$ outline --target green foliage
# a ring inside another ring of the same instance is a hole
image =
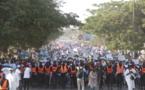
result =
[[[32,47],[38,48],[40,47],[47,42],[52,40],[56,38],[60,35],[62,35],[62,31],[61,31],[63,27],[68,27],[71,25],[77,26],[82,24],[78,21],[76,19],[78,16],[76,14],[70,13],[62,13],[59,9],[59,8],[61,5],[57,2],[53,0],[1,0],[0,3],[0,43],[0,49],[3,50],[4,48],[8,48],[10,46],[19,46],[23,48],[27,48]]]
[[[106,45],[107,45],[109,49],[113,49],[130,50],[139,50],[143,48],[143,46],[145,35],[145,14],[143,11],[145,10],[145,5],[142,5],[142,4],[139,0],[135,2],[135,31],[134,35],[135,37],[134,48],[133,45],[133,2],[131,1],[114,1],[106,3],[103,3],[99,5],[94,5],[98,7],[98,9],[96,10],[87,10],[93,15],[85,20],[87,21],[83,27],[84,30],[89,30],[99,36],[105,38],[106,42],[107,40]]]

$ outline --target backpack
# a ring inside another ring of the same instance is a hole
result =
[[[76,77],[82,79],[83,75],[83,69],[84,68],[80,69],[80,66],[79,69],[76,74]]]

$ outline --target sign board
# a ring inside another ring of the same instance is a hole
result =
[[[110,60],[113,60],[113,58],[111,54],[106,54],[106,58]]]
[[[119,60],[124,61],[122,60],[126,60],[127,59],[123,56],[119,56],[118,59]]]
[[[139,60],[137,59],[133,59],[131,60],[135,63],[133,64],[139,64]]]

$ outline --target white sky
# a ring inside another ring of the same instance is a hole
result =
[[[88,9],[93,9],[92,3],[93,4],[99,4],[105,2],[112,1],[110,0],[62,0],[66,3],[62,6],[64,7],[61,9],[62,11],[67,13],[72,12],[77,14],[78,16],[79,14],[79,21],[80,19],[83,23],[85,19],[86,18],[91,15],[85,10]]]

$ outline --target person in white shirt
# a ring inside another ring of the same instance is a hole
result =
[[[29,85],[31,72],[31,67],[30,69],[29,64],[26,64],[26,66],[24,70],[24,78],[23,76],[24,84],[24,90],[29,90]]]
[[[133,90],[135,87],[135,83],[133,79],[131,79],[131,77],[136,78],[135,75],[136,71],[130,67],[132,66],[130,64],[127,70],[126,70],[124,74],[125,76],[126,81],[128,86],[128,90]]]
[[[16,87],[20,89],[18,90],[22,90],[22,86],[21,77],[20,65],[18,65],[16,70],[15,73],[17,80],[17,84],[18,86]]]
[[[83,72],[82,77],[81,78],[77,76],[77,80],[78,90],[80,90],[81,86],[82,88],[82,90],[84,90],[85,86],[84,88],[84,83],[85,75],[84,75],[86,71],[86,70],[87,69],[83,68],[83,64],[80,64],[80,67],[77,67],[77,74],[82,68]]]
[[[8,74],[6,79],[8,80],[9,84],[9,90],[16,90],[17,88],[17,81],[16,83],[17,80],[16,75],[11,71],[14,69],[10,68],[9,70],[9,74]]]

